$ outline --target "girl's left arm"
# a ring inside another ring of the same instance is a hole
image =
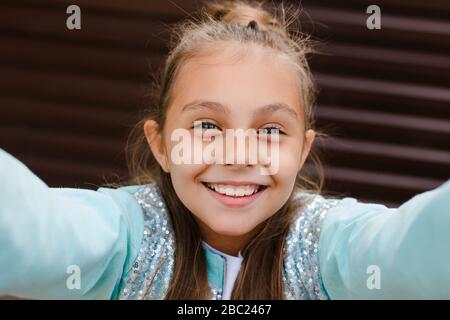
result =
[[[324,285],[330,299],[450,299],[450,180],[436,189],[417,195],[396,209],[391,209],[382,205],[362,203],[353,198],[345,198],[335,207],[329,211],[323,223],[320,241],[320,268]]]

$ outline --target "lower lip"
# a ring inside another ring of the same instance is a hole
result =
[[[213,197],[223,204],[223,205],[231,207],[238,207],[236,208],[248,206],[250,204],[260,197],[265,191],[267,187],[254,194],[247,196],[236,197],[230,196],[225,195],[217,192],[209,188],[205,185],[203,185],[210,193]]]

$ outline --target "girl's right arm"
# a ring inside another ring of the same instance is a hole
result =
[[[5,295],[39,299],[108,299],[117,297],[120,282],[124,274],[129,270],[137,252],[143,232],[143,221],[141,208],[130,193],[122,189],[113,189],[101,188],[97,191],[80,189],[62,188],[50,188],[23,164],[0,148],[0,295]]]

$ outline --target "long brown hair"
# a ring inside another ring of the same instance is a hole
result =
[[[188,19],[173,26],[170,52],[165,62],[164,69],[151,88],[151,102],[145,111],[142,120],[131,130],[126,149],[126,159],[131,178],[129,184],[158,183],[167,206],[175,234],[176,242],[174,272],[166,299],[208,299],[210,293],[207,277],[207,269],[199,229],[191,213],[178,198],[171,182],[170,174],[163,171],[153,156],[146,140],[143,129],[145,121],[151,119],[155,120],[163,131],[167,110],[173,97],[172,90],[180,67],[190,59],[208,51],[213,52],[216,42],[231,41],[244,45],[254,43],[284,55],[298,72],[302,94],[301,98],[304,108],[305,130],[314,129],[312,111],[316,90],[306,57],[311,51],[309,39],[298,32],[297,19],[300,12],[295,6],[286,8],[283,4],[270,6],[263,1],[208,1],[206,5]],[[277,212],[258,227],[256,234],[242,250],[244,259],[232,295],[232,299],[283,299],[283,264],[284,242],[292,222],[298,213],[300,204],[293,201],[293,196],[298,190],[320,193],[323,182],[323,172],[318,158],[312,149],[301,174],[297,176],[296,185],[289,200]]]

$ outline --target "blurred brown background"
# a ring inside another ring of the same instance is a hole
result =
[[[166,53],[167,25],[185,17],[194,8],[198,8],[201,1],[161,0],[76,0],[72,1],[42,0],[1,0],[0,5],[0,147],[13,154],[51,186],[94,188],[103,181],[103,177],[126,176],[123,151],[127,134],[145,103],[144,93],[154,72],[158,70]],[[330,139],[320,143],[330,192],[357,197],[363,201],[373,201],[395,206],[417,193],[436,187],[450,177],[450,4],[449,0],[420,1],[380,0],[375,3],[359,0],[324,1],[318,0],[305,0],[302,30],[313,34],[314,38],[322,41],[320,49],[324,54],[314,56],[311,61],[321,91],[316,112],[319,127],[332,135]],[[66,28],[66,7],[71,4],[80,5],[82,13],[82,29],[71,31]],[[382,30],[366,29],[367,7],[376,3],[382,11]]]

